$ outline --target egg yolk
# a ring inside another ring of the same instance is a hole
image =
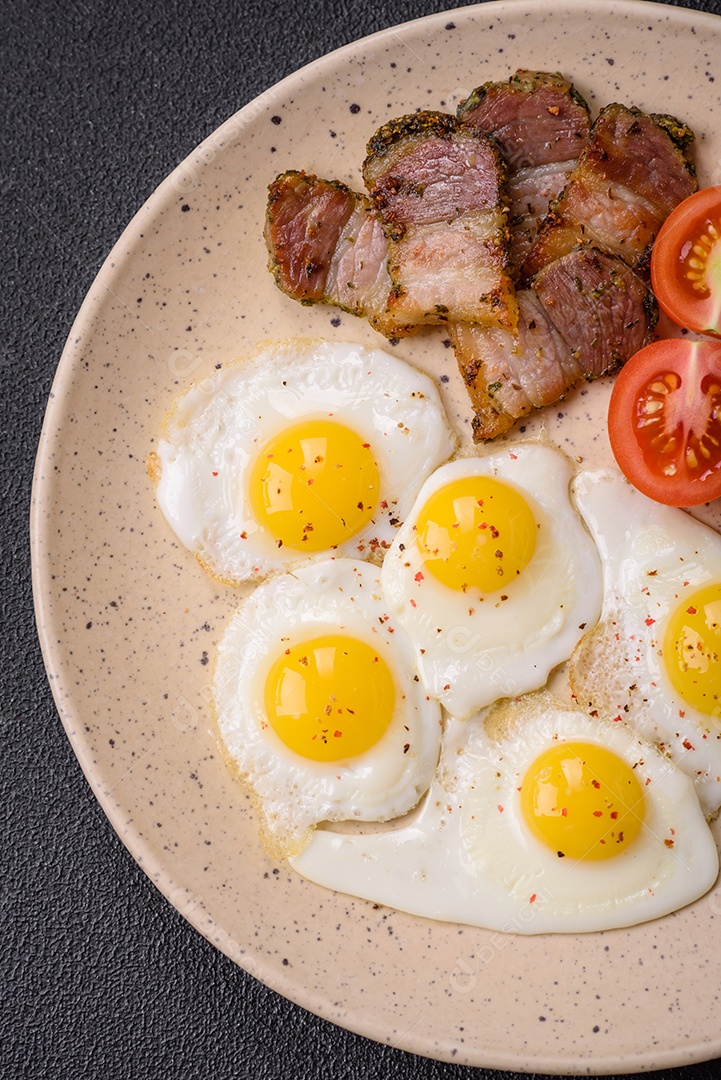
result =
[[[265,683],[265,711],[272,728],[289,749],[305,758],[326,762],[355,757],[367,751],[379,741],[390,724],[395,708],[395,686],[390,670],[378,652],[365,642],[338,634],[329,634],[289,647],[273,663]]]
[[[438,580],[451,589],[465,592],[470,585],[484,592],[494,592],[510,584],[523,570],[531,559],[536,545],[537,527],[533,512],[524,498],[516,489],[503,482],[487,476],[469,476],[451,482],[433,494],[422,508],[416,525],[418,546],[426,568]]]
[[[663,645],[663,658],[669,678],[674,688],[688,704],[705,714],[721,718],[721,581],[700,589],[682,602],[672,615],[666,629]]]
[[[528,769],[521,786],[521,803],[523,816],[532,833],[561,858],[600,860],[619,854],[631,845],[640,831],[644,815],[644,792],[631,767],[615,753],[594,743],[564,742],[553,746],[539,756]]]
[[[313,552],[336,547],[355,535],[371,521],[379,500],[380,482],[378,468],[369,444],[356,433],[342,424],[327,420],[307,420],[286,429],[272,439],[262,448],[250,472],[249,485],[250,501],[255,520],[270,532],[279,547],[286,546],[295,550]]]

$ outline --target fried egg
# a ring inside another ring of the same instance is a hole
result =
[[[378,568],[368,563],[339,559],[315,563],[262,584],[234,615],[219,645],[213,684],[214,709],[225,754],[231,769],[245,782],[255,801],[267,850],[278,858],[300,850],[316,824],[323,821],[385,821],[409,811],[429,787],[438,759],[441,735],[440,707],[424,692],[415,669],[412,644],[388,613],[381,595]]]
[[[565,706],[545,691],[497,704],[471,721],[449,721],[438,773],[418,816],[402,828],[373,835],[342,835],[323,828],[290,864],[303,876],[324,886],[425,917],[526,934],[597,931],[640,923],[675,911],[706,893],[718,874],[718,853],[689,778],[629,727]]]
[[[602,593],[601,567],[595,546],[568,497],[573,468],[561,452],[539,443],[513,444],[484,457],[459,459],[442,466],[426,481],[384,561],[381,581],[392,613],[414,641],[421,676],[430,693],[460,719],[498,699],[543,687],[552,669],[567,660],[581,635],[599,616]]]
[[[590,710],[620,716],[665,752],[694,780],[705,814],[715,813],[721,804],[721,536],[683,511],[654,502],[635,490],[615,469],[580,473],[574,484],[576,500],[602,554],[605,588],[602,618],[597,627],[582,640],[572,658],[570,677],[579,702]]]
[[[179,540],[196,555],[202,567],[217,578],[231,585],[331,553],[366,558],[389,547],[424,478],[453,452],[456,440],[447,422],[436,386],[429,377],[383,351],[344,343],[292,340],[266,348],[252,359],[231,364],[190,389],[178,400],[164,422],[157,450],[148,467],[157,484],[157,502]]]

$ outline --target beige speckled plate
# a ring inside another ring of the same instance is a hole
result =
[[[430,1056],[478,1065],[566,1073],[646,1070],[721,1054],[721,891],[662,921],[625,931],[583,936],[506,936],[418,919],[322,890],[265,858],[249,803],[222,764],[209,724],[209,659],[239,594],[210,581],[174,539],[156,507],[144,464],[167,406],[184,386],[264,339],[300,334],[372,343],[376,337],[366,324],[326,308],[302,308],[280,295],[267,272],[261,234],[266,185],[282,168],[299,167],[358,185],[365,141],[382,120],[421,107],[449,109],[478,82],[506,77],[518,66],[563,69],[595,107],[618,98],[649,110],[674,112],[696,128],[701,183],[721,180],[721,19],[675,8],[617,0],[502,0],[393,28],[326,57],[266,92],[219,129],[168,178],[129,225],[96,279],[67,342],[48,407],[36,471],[33,522],[35,596],[45,660],[58,707],[80,763],[117,832],[154,882],[199,931],[260,980],[314,1012],[375,1039]],[[603,417],[609,388],[599,382],[531,424],[591,465],[609,460]],[[451,415],[466,432],[467,408],[441,332],[401,342],[395,352],[440,377]]]

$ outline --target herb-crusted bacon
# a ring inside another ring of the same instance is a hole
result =
[[[590,118],[587,103],[562,74],[519,70],[507,82],[489,82],[477,88],[458,106],[457,115],[463,124],[492,136],[496,141],[508,166],[508,192],[510,201],[511,263],[516,271],[520,270],[552,201],[558,198],[590,137]]]
[[[593,126],[591,139],[559,200],[551,209],[525,262],[524,273],[527,278],[580,244],[589,242],[602,249],[619,255],[629,265],[645,273],[652,245],[660,226],[674,207],[698,188],[694,169],[686,153],[693,138],[692,132],[673,117],[647,114],[620,104],[611,104],[602,110]]]
[[[507,267],[506,203],[504,189],[505,169],[496,145],[486,136],[460,124],[453,116],[435,112],[421,112],[398,118],[380,128],[369,142],[363,169],[363,177],[388,239],[388,268],[392,284],[387,310],[400,322],[416,325],[451,322],[464,322],[512,328],[517,312]]]
[[[476,441],[491,439],[509,429],[516,420],[541,407],[555,402],[579,380],[596,378],[622,364],[648,341],[656,319],[655,301],[642,279],[619,258],[585,247],[559,258],[539,273],[530,287],[518,291],[519,318],[515,332],[456,325],[448,330],[474,411],[473,429]]]
[[[369,200],[338,181],[329,181],[293,169],[278,176],[270,186],[266,217],[265,238],[269,253],[269,266],[280,290],[302,303],[328,303],[360,316],[367,316],[376,329],[390,338],[414,331],[415,327],[399,325],[386,310],[391,286],[387,265],[388,252],[386,237]]]

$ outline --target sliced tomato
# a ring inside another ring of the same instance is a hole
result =
[[[674,209],[659,231],[652,250],[651,267],[652,286],[660,307],[677,324],[699,333],[721,336],[721,185],[700,190],[683,201]]]
[[[654,341],[630,358],[616,378],[609,406],[609,437],[616,461],[625,475],[640,491],[659,502],[677,506],[693,506],[721,497],[721,343],[680,339]]]

